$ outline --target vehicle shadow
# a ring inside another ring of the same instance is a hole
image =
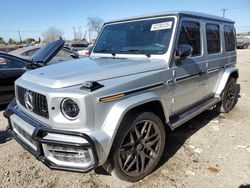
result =
[[[0,103],[0,112],[5,110],[7,107],[7,105],[1,105]]]
[[[189,138],[198,131],[207,125],[209,122],[218,117],[219,118],[220,117],[220,113],[214,110],[209,111],[209,110],[202,113],[191,120],[187,122],[172,132],[167,134],[166,144],[160,161],[156,169],[160,167],[165,163],[173,156],[174,156],[177,151],[182,147],[188,138]]]
[[[239,188],[250,188],[250,184],[245,184],[247,185],[240,185]]]
[[[163,152],[161,159],[156,169],[160,167],[165,163],[173,156],[174,156],[177,151],[182,147],[188,138],[189,138],[198,131],[204,127],[211,121],[216,118],[225,118],[219,114],[221,113],[215,110],[207,110],[187,122],[172,132],[171,133],[167,133],[167,137],[164,151]],[[236,103],[241,96],[240,95],[240,84],[236,84],[236,88],[237,98]]]
[[[8,132],[6,131],[8,130],[2,130],[4,131],[0,131],[0,144],[6,143],[7,142],[11,140],[12,138]]]
[[[9,134],[6,130],[0,130],[0,144],[6,143],[7,141],[11,140],[11,136]],[[7,105],[0,105],[0,112],[4,111],[6,109]]]

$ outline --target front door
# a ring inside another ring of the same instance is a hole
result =
[[[25,63],[18,59],[17,59],[10,57],[6,54],[7,55],[0,55],[0,104],[6,103],[13,99],[14,97],[14,83],[16,79],[22,75],[25,71]]]
[[[177,45],[183,44],[187,44],[191,45],[193,49],[193,53],[191,57],[183,60],[174,60],[172,69],[174,76],[174,84],[175,84],[173,93],[172,108],[172,114],[177,114],[197,103],[202,100],[204,96],[205,86],[205,76],[206,66],[205,57],[203,54],[203,44],[202,29],[200,21],[195,19],[183,19],[181,23],[178,36],[178,41]]]

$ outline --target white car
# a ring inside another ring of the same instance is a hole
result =
[[[90,45],[86,48],[82,50],[79,50],[78,53],[79,55],[86,56],[90,56],[92,50],[94,45],[92,44]]]

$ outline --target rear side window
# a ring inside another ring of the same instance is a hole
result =
[[[20,55],[31,57],[39,48],[31,50],[30,50],[23,53]]]
[[[221,49],[220,40],[220,32],[219,25],[213,24],[207,24],[206,27],[206,32],[207,44],[207,48],[208,54],[215,53],[219,53]]]
[[[12,58],[0,57],[0,69],[3,68],[1,69],[5,68],[3,69],[10,68],[24,68],[25,66],[26,65],[22,62],[16,59]]]
[[[234,51],[235,49],[235,36],[234,27],[232,26],[224,26],[224,32],[225,44],[225,48],[227,52],[230,51]]]
[[[179,46],[181,44],[187,44],[191,45],[193,49],[193,53],[192,56],[196,56],[201,54],[201,49],[200,24],[196,22],[187,21],[183,21],[185,22],[182,22],[179,39],[178,42]]]

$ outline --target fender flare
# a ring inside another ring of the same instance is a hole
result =
[[[107,116],[103,124],[101,132],[102,135],[105,135],[105,140],[104,138],[100,140],[96,137],[94,138],[98,139],[102,149],[102,154],[99,158],[99,164],[104,164],[109,154],[119,126],[122,120],[128,111],[134,108],[147,103],[149,102],[158,101],[161,103],[164,113],[167,122],[169,118],[166,108],[163,104],[163,99],[158,95],[152,92],[147,92],[149,93],[145,93],[130,97],[126,99],[122,100],[118,102],[112,107]]]
[[[234,73],[236,73],[237,74],[237,78],[238,78],[239,70],[238,72],[238,68],[234,67],[229,67],[231,68],[227,68],[224,72],[219,83],[217,88],[215,92],[215,96],[220,97],[227,83],[230,76]]]

